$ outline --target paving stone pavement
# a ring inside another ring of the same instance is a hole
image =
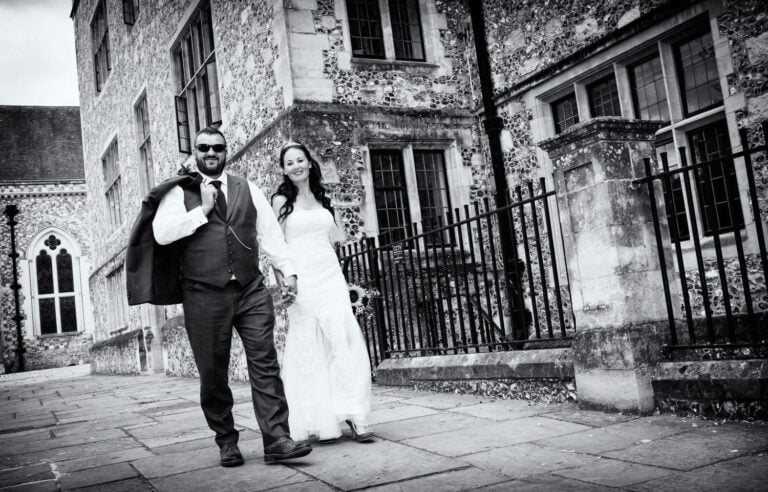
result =
[[[149,375],[131,377],[90,375],[88,366],[0,376],[0,491],[47,491],[70,490],[107,491],[334,491],[343,490],[412,491],[495,490],[553,491],[562,490],[698,490],[765,490],[764,480],[768,477],[768,427],[763,423],[725,423],[663,415],[641,417],[586,411],[571,405],[533,405],[517,400],[496,400],[474,396],[420,392],[374,385],[373,418],[376,441],[359,445],[347,435],[333,444],[316,444],[308,457],[278,465],[265,465],[259,431],[251,408],[249,387],[234,383],[236,423],[241,430],[241,445],[246,465],[225,470],[218,465],[218,451],[199,409],[198,380]]]

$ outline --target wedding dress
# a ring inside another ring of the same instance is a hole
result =
[[[289,408],[289,424],[293,440],[305,440],[312,434],[321,439],[331,439],[341,436],[341,424],[347,419],[352,420],[359,430],[365,428],[367,415],[370,411],[371,379],[369,359],[364,338],[352,310],[347,285],[328,235],[334,225],[333,216],[324,208],[306,210],[294,210],[285,221],[285,235],[290,255],[298,275],[296,300],[288,309],[289,326],[286,338],[281,375]]]

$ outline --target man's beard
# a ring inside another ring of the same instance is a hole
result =
[[[197,158],[197,168],[201,173],[211,177],[216,177],[220,175],[223,171],[225,167],[226,163],[226,157],[219,159],[219,162],[215,169],[211,169],[209,165],[205,162],[205,158],[201,159]]]

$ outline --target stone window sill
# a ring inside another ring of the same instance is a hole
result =
[[[109,334],[112,337],[120,335],[129,331],[129,329],[128,325],[123,325],[109,332]]]
[[[382,59],[356,58],[352,58],[351,62],[353,66],[370,70],[389,71],[403,71],[417,73],[430,73],[440,66],[432,63],[415,61],[390,60]]]
[[[43,334],[39,334],[37,337],[40,339],[44,339],[64,337],[70,337],[79,335],[83,333],[82,331],[76,331],[74,332],[65,332],[59,333]]]

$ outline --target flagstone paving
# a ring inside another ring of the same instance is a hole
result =
[[[246,461],[244,466],[226,469],[219,466],[218,451],[199,408],[198,380],[152,375],[130,377],[90,375],[88,365],[66,368],[0,376],[0,491],[248,491],[275,490],[296,492],[354,490],[397,491],[510,490],[533,491],[574,490],[578,491],[625,490],[763,490],[768,471],[768,426],[763,422],[719,422],[663,415],[644,417],[587,411],[572,405],[535,405],[519,400],[494,400],[482,397],[412,391],[408,388],[374,387],[372,421],[377,438],[372,443],[358,444],[347,435],[333,444],[315,444],[311,455],[279,465],[264,465],[262,444],[247,385],[233,384],[236,422],[241,431],[240,445]]]

